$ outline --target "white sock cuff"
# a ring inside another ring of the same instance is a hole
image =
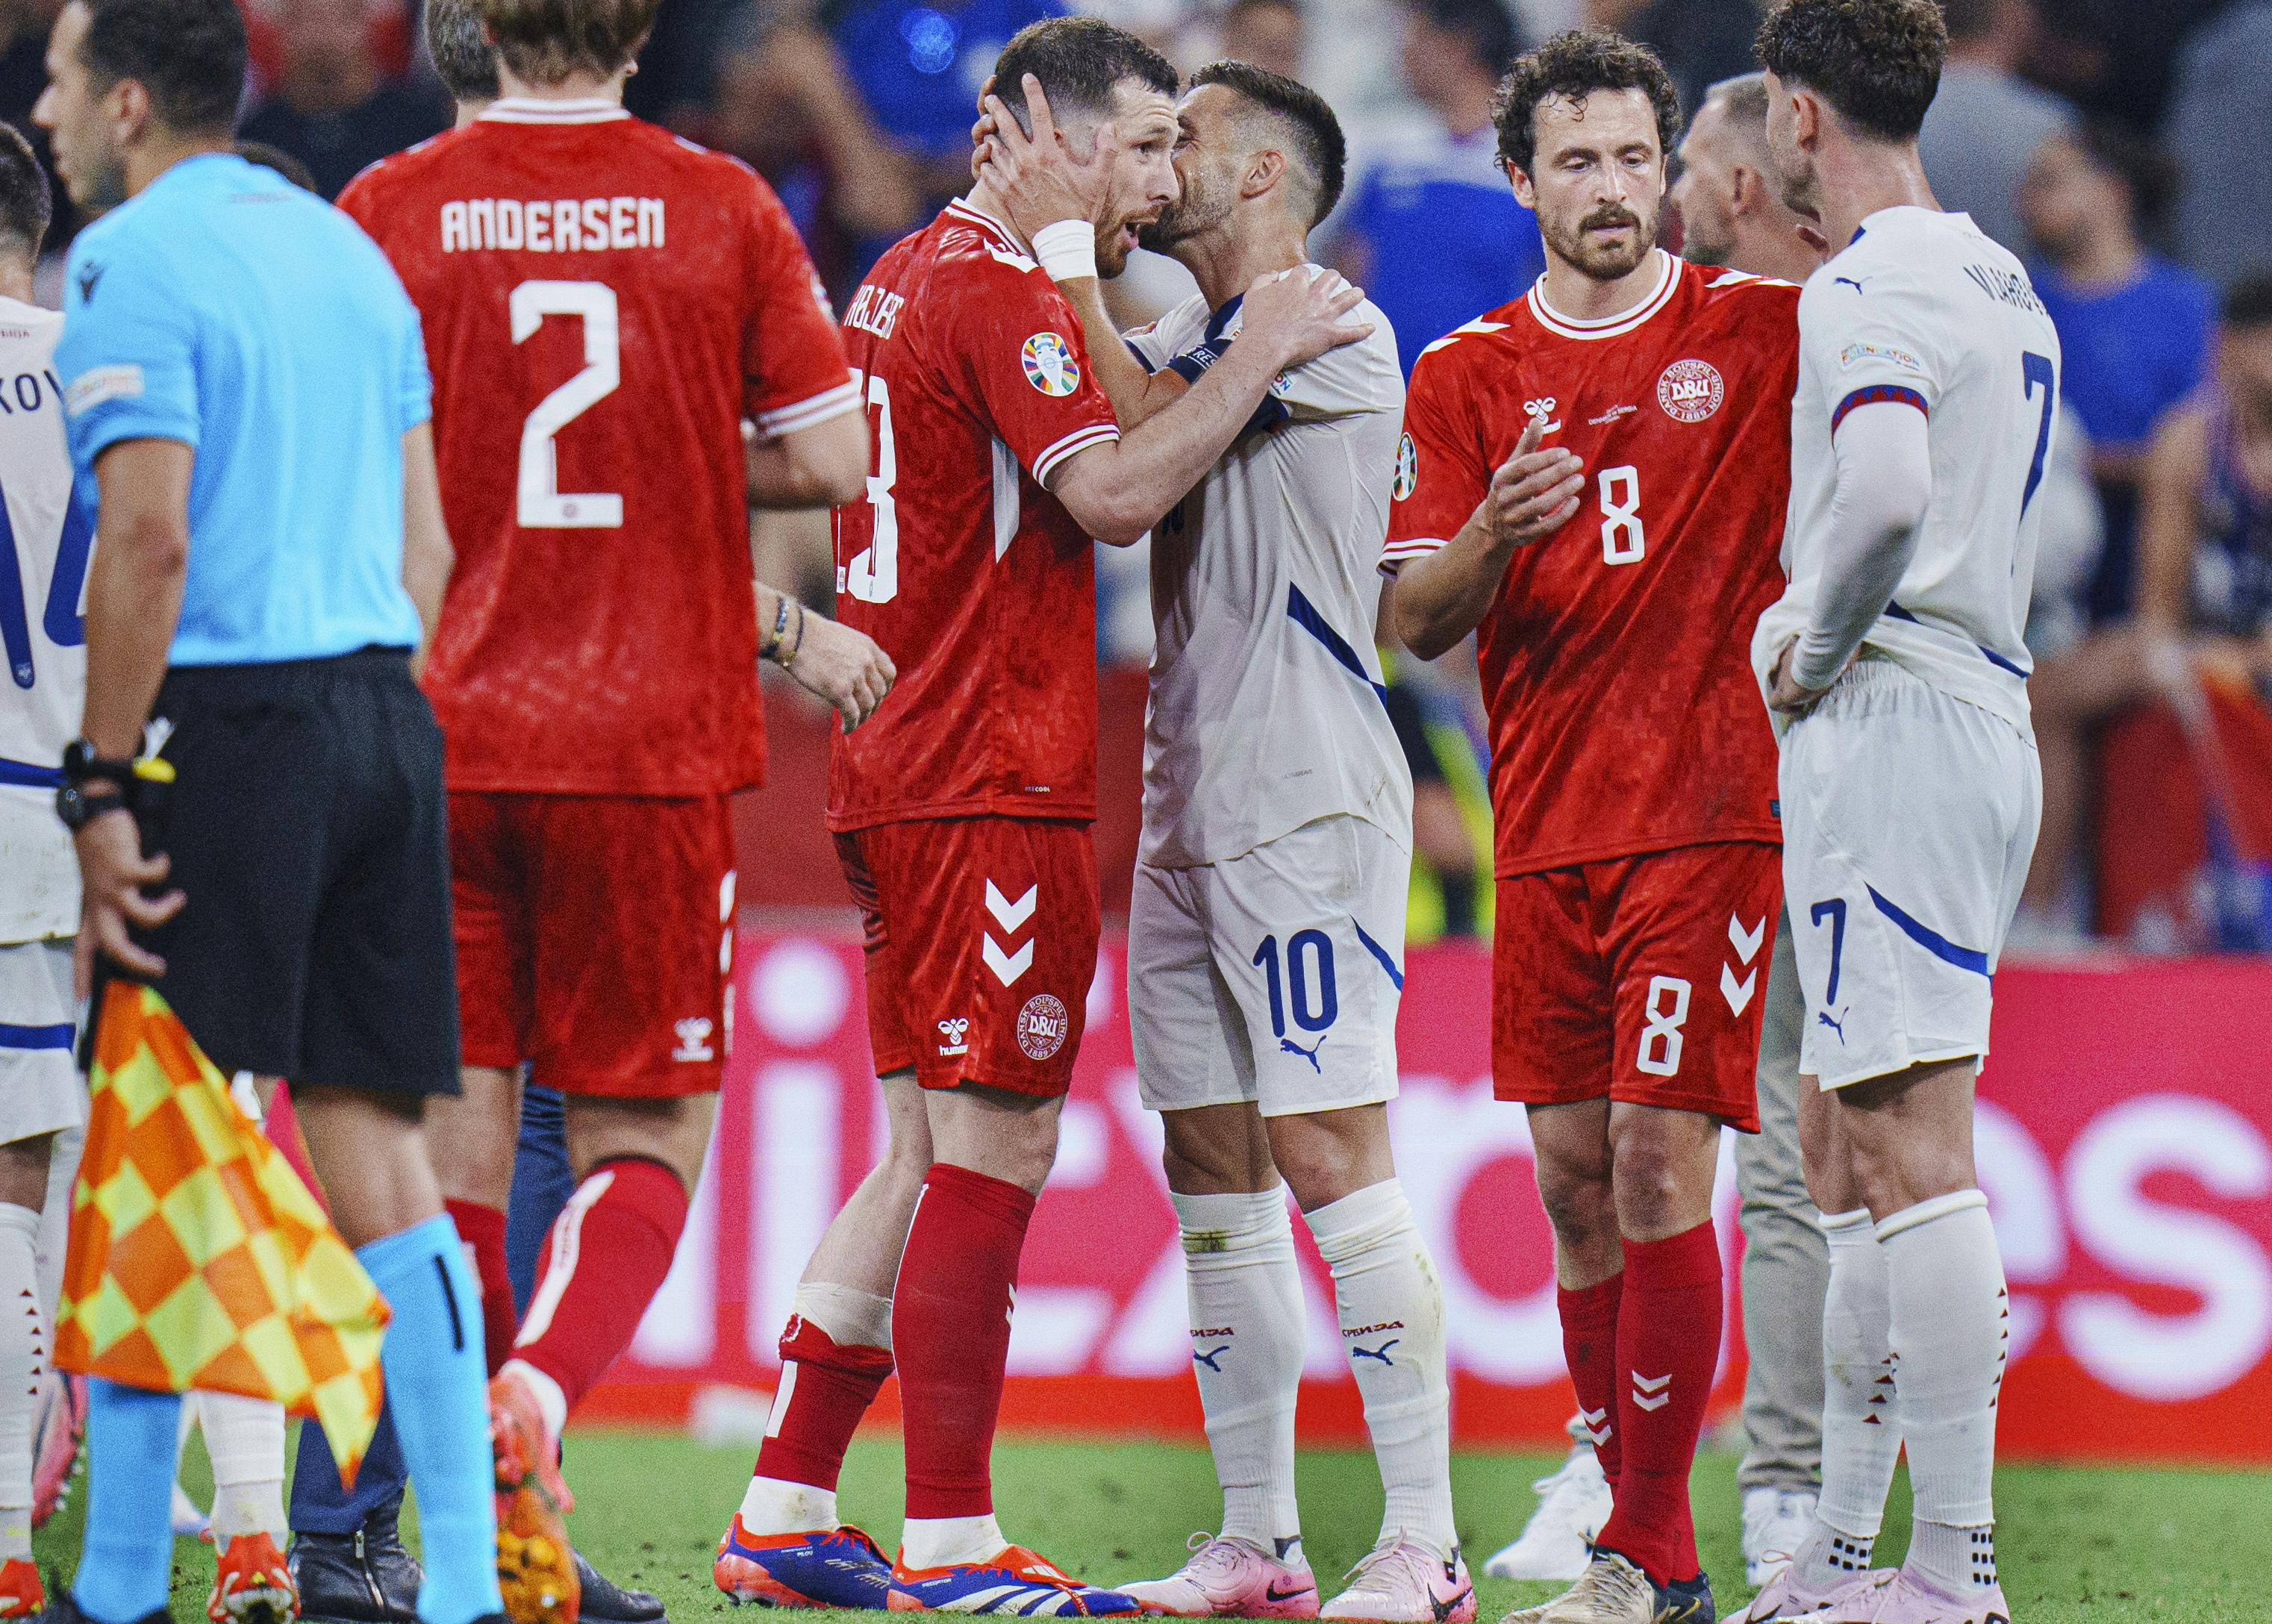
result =
[[[892,1298],[829,1282],[809,1281],[799,1283],[793,1299],[793,1313],[826,1333],[839,1347],[856,1345],[891,1349]]]
[[[1847,1212],[1819,1214],[1819,1226],[1827,1242],[1833,1246],[1877,1239],[1870,1212],[1865,1207]]]
[[[1391,1178],[1304,1213],[1304,1218],[1321,1256],[1329,1265],[1356,1255],[1387,1235],[1414,1226],[1413,1212],[1399,1179]]]
[[[1879,1221],[1875,1226],[1877,1239],[1882,1242],[1957,1213],[1977,1208],[1984,1209],[1988,1206],[1986,1195],[1976,1187],[1937,1196],[1917,1203]]]
[[[38,1210],[11,1202],[0,1202],[0,1229],[14,1231],[35,1243],[41,1221],[41,1214]]]
[[[1282,1238],[1290,1239],[1292,1227],[1282,1184],[1265,1192],[1202,1194],[1170,1194],[1178,1218],[1185,1252],[1192,1259],[1269,1246]]]

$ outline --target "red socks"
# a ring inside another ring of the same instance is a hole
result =
[[[1625,1241],[1624,1299],[1617,1318],[1618,1388],[1617,1398],[1622,1459],[1613,1512],[1596,1543],[1632,1560],[1659,1584],[1693,1579],[1699,1571],[1689,1495],[1690,1473],[1717,1363],[1723,1318],[1721,1261],[1712,1225],[1708,1221],[1679,1235],[1655,1242]]]
[[[894,1293],[893,1324],[902,1400],[906,1445],[907,1517],[930,1519],[983,1515],[990,1512],[990,1449],[1002,1394],[1018,1261],[1035,1199],[1020,1186],[949,1164],[935,1163],[929,1171],[909,1231]]]
[[[1626,1276],[1622,1272],[1588,1287],[1574,1290],[1558,1288],[1558,1301],[1566,1362],[1586,1428],[1592,1440],[1602,1471],[1614,1493],[1620,1477],[1622,1423],[1618,1411],[1618,1324]]]
[[[756,1463],[756,1476],[833,1491],[837,1486],[842,1459],[858,1422],[893,1370],[893,1354],[886,1349],[856,1344],[840,1346],[824,1330],[798,1316],[791,1317],[778,1345],[782,1366],[774,1413]]]
[[[548,1375],[559,1386],[571,1411],[630,1343],[644,1313],[669,1271],[688,1210],[688,1197],[676,1173],[652,1160],[621,1158],[600,1164],[578,1187],[548,1235],[538,1284],[512,1355]]]
[[[506,1261],[507,1215],[498,1208],[452,1198],[445,1203],[480,1283],[487,1373],[493,1377],[511,1353],[519,1322]]]

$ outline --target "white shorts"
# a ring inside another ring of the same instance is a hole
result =
[[[1840,678],[1818,707],[1784,732],[1780,764],[1785,897],[1806,1008],[1801,1068],[1830,1089],[1928,1062],[1986,1055],[1989,1046],[1992,979],[2033,852],[2041,812],[2041,775],[2034,742],[2010,722],[1946,693],[1887,658],[1865,656]]]
[[[1129,997],[1140,1095],[1147,1106],[1162,1111],[1252,1101],[1268,1117],[1385,1103],[1398,1092],[1395,1026],[1401,990],[1409,854],[1373,823],[1341,814],[1307,825],[1236,858],[1186,869],[1137,866],[1129,924]]]
[[[76,1005],[72,987],[72,945],[68,939],[0,946],[0,1143],[8,1143],[83,1125],[87,1115],[87,1095],[76,1065]]]

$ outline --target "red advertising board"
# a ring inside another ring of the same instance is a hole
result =
[[[2007,966],[1998,977],[1995,1051],[1984,1081],[1978,1151],[2013,1288],[2014,1350],[1999,1421],[2006,1452],[2038,1457],[2126,1456],[2272,1462],[2272,1074],[2254,1011],[2272,996],[2272,966],[2253,962],[2115,962],[2087,968]],[[766,1389],[775,1375],[774,1345],[810,1248],[878,1152],[882,1125],[870,1067],[857,947],[849,934],[743,932],[736,950],[734,1044],[717,1141],[678,1262],[629,1358],[594,1404],[620,1414],[680,1415],[704,1388]],[[1011,1355],[1009,1424],[1198,1437],[1179,1246],[1158,1163],[1159,1127],[1136,1099],[1120,941],[1108,939],[1088,1005],[1088,1030],[1058,1161],[1024,1254]],[[1553,1442],[1573,1405],[1556,1323],[1549,1233],[1535,1193],[1524,1113],[1489,1096],[1487,961],[1480,950],[1446,946],[1412,953],[1400,1030],[1404,1092],[1391,1111],[1401,1174],[1434,1251],[1446,1295],[1456,1438],[1466,1443]],[[1353,1442],[1363,1426],[1354,1384],[1342,1361],[1326,1272],[1303,1238],[1313,1348],[1300,1413],[1305,1437]],[[1731,1404],[1741,1382],[1740,1318],[1732,1298],[1718,1402]],[[1718,1212],[1724,1254],[1738,1257],[1731,1157],[1724,1155]]]

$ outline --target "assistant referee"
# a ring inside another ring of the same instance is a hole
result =
[[[437,1192],[421,1126],[424,1097],[457,1089],[458,1049],[439,732],[410,670],[449,570],[429,427],[430,389],[417,314],[385,258],[344,214],[228,150],[248,55],[237,0],[71,0],[53,29],[35,120],[51,132],[57,168],[78,204],[110,211],[76,240],[67,273],[64,335],[57,352],[72,457],[101,493],[86,625],[88,677],[82,738],[69,750],[59,809],[74,831],[84,886],[81,988],[96,953],[156,985],[220,1070],[287,1076],[336,1223],[392,1306],[383,1356],[391,1410],[419,1497],[427,1575],[418,1609],[424,1624],[463,1624],[498,1611],[478,1290]],[[168,1515],[178,1398],[95,1382],[90,1410],[91,1488],[86,1549],[71,1602],[100,1624],[165,1617],[172,1545]],[[146,750],[175,769],[166,805],[140,805],[131,760]]]

